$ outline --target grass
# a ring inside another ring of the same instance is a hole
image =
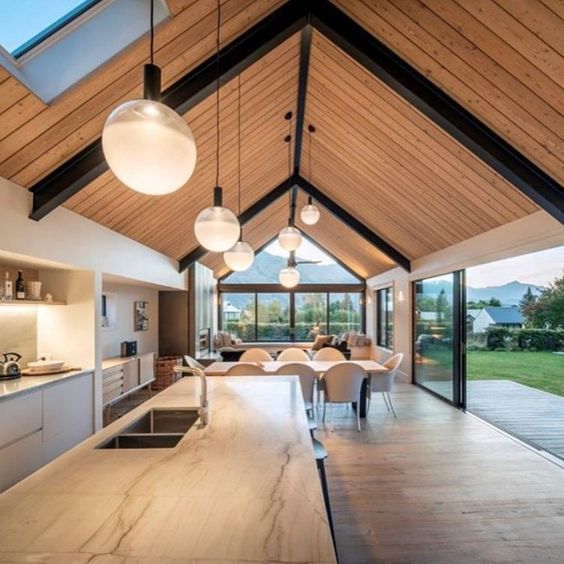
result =
[[[499,379],[512,381],[564,397],[564,356],[549,352],[507,351],[467,351],[467,376],[469,380],[492,380]]]

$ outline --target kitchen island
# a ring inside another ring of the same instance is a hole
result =
[[[40,561],[53,563],[120,562],[164,563],[197,562],[215,563],[240,562],[335,562],[333,547],[301,394],[297,377],[208,377],[209,424],[204,427],[196,423],[174,448],[117,450],[96,448],[151,408],[189,408],[198,406],[199,381],[192,378],[184,379],[154,397],[0,496],[0,562]]]

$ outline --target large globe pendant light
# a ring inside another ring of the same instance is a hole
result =
[[[197,155],[196,145],[192,132],[182,117],[161,102],[161,69],[153,63],[154,51],[154,0],[151,0],[151,38],[150,43],[151,63],[144,65],[144,98],[126,102],[111,112],[104,125],[102,136],[102,149],[109,167],[119,180],[128,187],[142,193],[152,195],[165,195],[180,189],[191,177],[195,167]]]
[[[278,242],[281,248],[289,252],[297,250],[300,246],[302,242],[302,236],[300,231],[292,225],[288,225],[279,232],[278,238]]]
[[[287,288],[292,288],[298,285],[300,278],[300,273],[296,268],[292,266],[288,266],[280,271],[279,276],[279,281],[281,285]]]
[[[223,206],[222,197],[223,190],[219,185],[220,159],[220,86],[219,75],[220,25],[221,21],[220,0],[218,0],[217,9],[216,63],[217,70],[216,97],[216,184],[214,188],[214,204],[200,212],[196,219],[194,230],[197,240],[205,249],[215,252],[223,252],[229,250],[238,241],[240,234],[240,224],[235,214]]]
[[[320,215],[320,211],[318,207],[314,204],[313,204],[312,196],[308,197],[308,201],[307,205],[302,208],[300,216],[303,223],[307,225],[315,225],[319,221]],[[311,123],[308,127],[309,163],[309,181],[313,183],[311,172],[312,165],[311,162],[311,135],[315,132],[315,128]]]
[[[247,243],[243,241],[243,230],[241,227],[239,241],[223,255],[224,261],[229,268],[233,271],[239,272],[247,270],[252,264],[254,260],[254,252],[251,246]],[[237,153],[238,169],[238,203],[239,215],[241,212],[241,81],[239,73],[238,80],[238,108],[237,112],[238,122],[238,149]]]

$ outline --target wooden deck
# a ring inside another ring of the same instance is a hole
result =
[[[475,418],[455,409],[417,387],[401,383],[392,395],[398,416],[397,421],[388,413],[381,398],[375,393],[369,415],[362,432],[356,432],[351,410],[335,406],[332,430],[319,422],[318,438],[324,442],[328,451],[327,470],[341,564],[415,563],[434,564],[470,563],[561,562],[564,549],[564,470]]]
[[[564,459],[564,398],[556,395],[545,392],[514,382],[505,380],[468,381],[468,391],[467,410],[473,413],[511,434],[539,449],[544,450]]]

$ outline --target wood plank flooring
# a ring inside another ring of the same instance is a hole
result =
[[[337,541],[341,564],[418,563],[528,563],[563,562],[564,551],[564,470],[482,422],[454,408],[413,385],[399,384],[392,396],[398,416],[397,421],[388,413],[379,394],[375,393],[368,418],[361,433],[356,431],[352,412],[340,406],[335,409],[332,428],[320,422],[317,437],[324,442],[329,454],[327,469]]]

